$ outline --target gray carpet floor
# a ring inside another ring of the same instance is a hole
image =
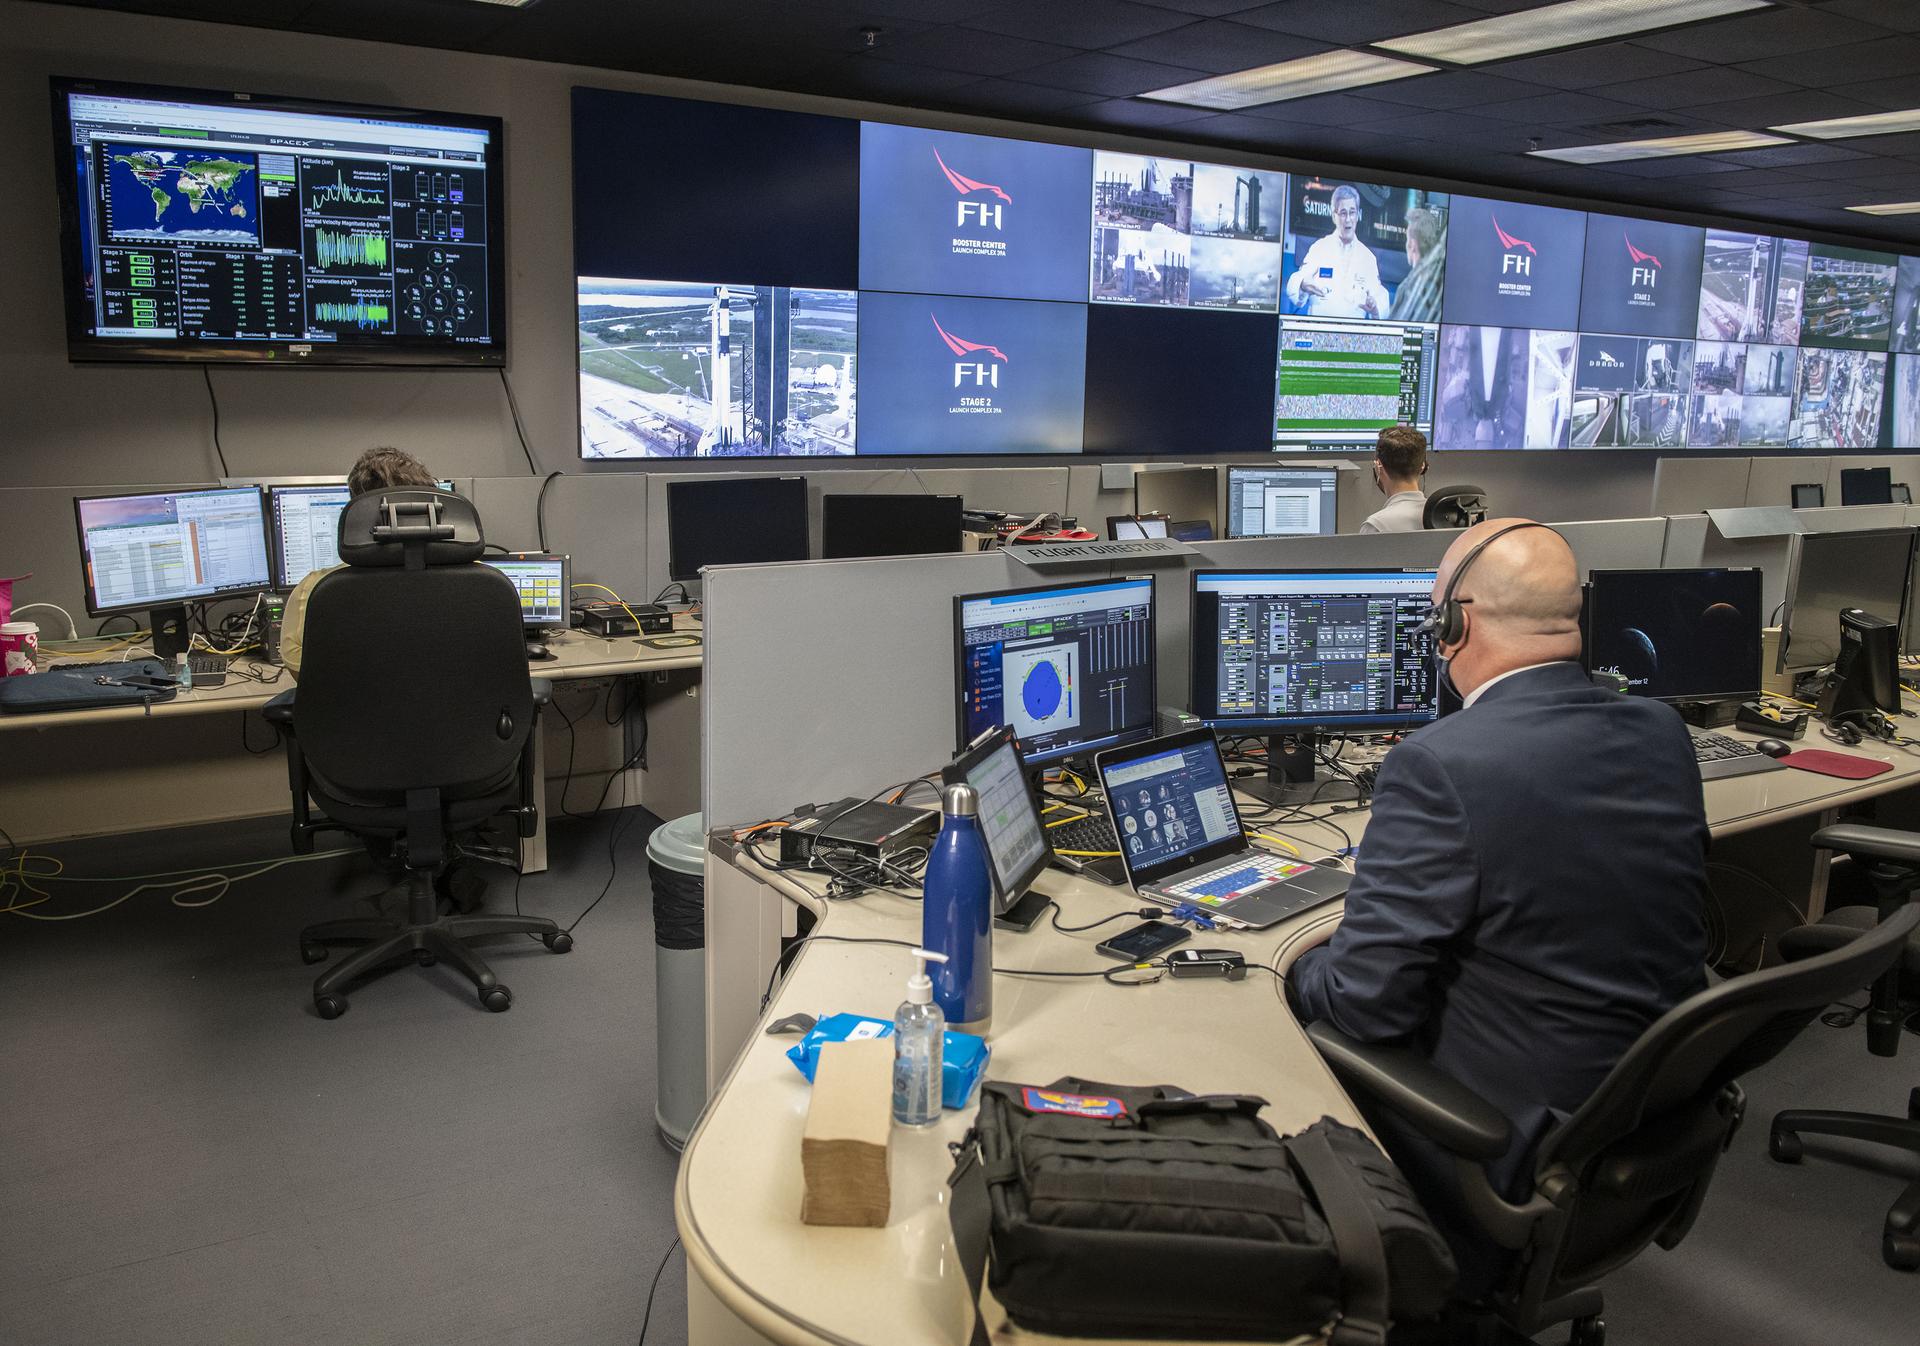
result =
[[[314,1017],[293,933],[305,922],[343,914],[379,881],[361,856],[286,867],[191,911],[151,892],[85,921],[0,923],[0,1341],[12,1346],[270,1343],[275,1346],[629,1345],[638,1338],[649,1283],[673,1237],[671,1197],[676,1160],[654,1131],[653,948],[643,846],[650,818],[636,812],[620,843],[618,878],[563,957],[521,938],[489,945],[488,956],[516,999],[506,1015],[481,1012],[465,982],[445,967],[399,970],[361,986],[342,1020]],[[1894,1062],[1867,1055],[1862,1030],[1813,1027],[1778,1061],[1749,1080],[1750,1111],[1691,1238],[1673,1253],[1651,1251],[1607,1283],[1610,1342],[1690,1346],[1908,1346],[1920,1337],[1920,1277],[1889,1271],[1877,1256],[1883,1210],[1920,1162],[1815,1142],[1797,1169],[1766,1159],[1765,1122],[1781,1106],[1855,1107],[1899,1113],[1920,1073],[1920,1039]],[[128,874],[286,855],[282,826],[267,822],[58,847],[73,873]],[[554,826],[551,871],[522,884],[523,909],[568,923],[607,882],[609,821]],[[684,1269],[677,1252],[665,1267],[647,1341],[662,1346],[685,1341]],[[41,910],[79,910],[118,895],[127,884],[67,891]],[[488,906],[511,909],[512,877],[495,876]]]

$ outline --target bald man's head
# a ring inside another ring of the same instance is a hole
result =
[[[1449,649],[1454,680],[1463,692],[1505,672],[1534,664],[1580,657],[1580,592],[1577,563],[1565,539],[1548,527],[1516,527],[1534,521],[1509,518],[1486,521],[1464,531],[1448,550],[1438,570],[1434,594],[1442,595],[1468,554],[1493,538],[1462,576],[1452,597],[1466,604],[1467,633],[1460,645]]]

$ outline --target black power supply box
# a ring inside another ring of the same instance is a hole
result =
[[[649,604],[627,604],[603,601],[577,603],[575,610],[579,617],[579,629],[604,638],[628,637],[669,633],[672,629],[672,615],[665,607]]]
[[[941,814],[932,810],[848,798],[809,809],[780,831],[780,860],[784,863],[808,863],[816,849],[848,851],[875,858],[887,858],[911,846],[928,844],[936,833]]]

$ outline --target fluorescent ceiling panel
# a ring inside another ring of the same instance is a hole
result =
[[[1912,131],[1920,128],[1920,109],[1909,109],[1790,124],[1771,128],[1792,135],[1815,139],[1837,139]]]
[[[1850,211],[1873,216],[1889,216],[1920,213],[1920,201],[1903,202],[1868,205],[1858,205],[1845,207]]]
[[[1140,94],[1143,98],[1213,109],[1232,110],[1396,80],[1432,72],[1433,67],[1357,51],[1337,50],[1206,79]]]
[[[1772,6],[1772,0],[1566,0],[1560,4],[1473,21],[1445,28],[1377,41],[1369,45],[1407,55],[1463,65],[1471,65],[1601,41]]]
[[[1783,137],[1748,131],[1726,131],[1569,147],[1559,149],[1530,151],[1529,155],[1577,164],[1601,164],[1759,148],[1793,143]]]

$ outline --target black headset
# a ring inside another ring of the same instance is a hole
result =
[[[1448,645],[1458,644],[1466,632],[1465,606],[1474,600],[1454,598],[1464,575],[1478,557],[1495,542],[1510,533],[1529,528],[1546,528],[1557,533],[1546,524],[1529,521],[1512,523],[1493,533],[1468,552],[1452,574],[1440,601],[1430,607],[1419,629],[1421,633],[1429,635],[1438,643]]]

